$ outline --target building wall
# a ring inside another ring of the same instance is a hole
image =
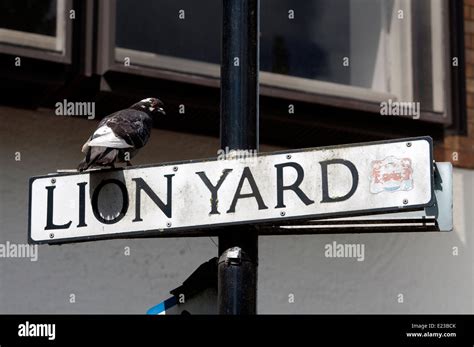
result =
[[[474,313],[473,290],[473,273],[474,171],[456,169],[454,175],[454,198],[455,230],[451,233],[282,236],[266,236],[259,239],[258,313]],[[55,246],[39,245],[38,262],[16,258],[0,258],[0,313],[144,313],[151,307],[170,296],[169,291],[179,286],[200,264],[217,255],[216,238],[200,238],[128,240],[113,240]],[[98,123],[94,120],[54,116],[51,110],[25,110],[0,106],[0,243],[27,243],[28,177],[75,167],[81,158],[80,147]],[[172,161],[215,156],[218,145],[218,139],[155,129],[149,144],[137,156],[134,164]],[[360,262],[353,259],[333,259],[324,257],[324,245],[334,241],[341,243],[360,243],[365,245],[365,260]],[[262,145],[262,152],[280,149]],[[125,247],[130,247],[130,256],[125,255]],[[458,255],[453,255],[453,247],[458,247]],[[403,303],[399,303],[399,294],[403,294]],[[71,304],[71,294],[75,295],[75,302]],[[19,152],[22,160],[16,161]]]

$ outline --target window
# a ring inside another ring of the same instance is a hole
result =
[[[67,0],[45,0],[41,1],[29,0],[3,0],[0,4],[0,51],[7,53],[54,60],[67,60],[68,48],[70,44],[70,20],[66,20],[66,15],[69,11],[71,7],[71,2]]]
[[[263,93],[298,97],[304,95],[306,101],[313,95],[317,102],[331,104],[336,100],[340,106],[378,112],[381,102],[389,99],[407,102],[418,101],[427,119],[437,122],[445,122],[449,110],[447,100],[449,80],[447,50],[447,0],[316,0],[295,2],[290,0],[261,0],[261,81]],[[109,62],[123,72],[124,62],[128,60],[136,69],[167,71],[189,74],[217,79],[220,72],[220,35],[222,20],[222,1],[210,0],[168,0],[158,1],[136,0],[117,0],[109,10],[116,13],[110,38],[115,44]]]
[[[190,0],[176,1],[118,0],[116,6],[116,60],[122,63],[127,56],[131,59],[132,63],[147,66],[168,68],[173,70],[219,77],[220,51],[220,35],[222,23],[222,1],[210,0],[196,1]],[[136,6],[147,10],[141,11],[135,11]],[[130,26],[129,23],[136,23]]]

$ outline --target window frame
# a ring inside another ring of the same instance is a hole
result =
[[[72,21],[68,19],[67,14],[73,9],[72,0],[57,0],[57,9],[56,36],[52,36],[27,32],[16,30],[0,28],[0,32],[6,35],[7,41],[0,41],[0,53],[13,55],[21,57],[26,57],[63,63],[71,63],[72,49]],[[23,42],[18,43],[18,40],[23,40]],[[61,50],[57,49],[61,46]]]
[[[110,71],[132,74],[206,86],[220,87],[220,65],[162,55],[149,52],[136,51],[115,46],[116,0],[99,1],[99,25],[98,32],[96,73],[103,75]],[[405,101],[395,94],[371,90],[365,88],[278,74],[261,70],[260,77],[260,93],[265,96],[277,97],[282,99],[306,102],[348,109],[379,114],[380,110],[380,103],[389,99]],[[422,110],[420,120],[448,125],[452,124],[452,116],[450,107],[451,101],[449,83],[444,83],[444,96],[445,110],[441,112],[426,110]],[[410,50],[410,57],[405,64],[397,68],[401,72],[406,68],[411,72],[409,80],[413,80],[412,61],[413,37],[411,36],[406,48]],[[414,20],[411,15],[411,8],[409,0],[395,0],[406,11],[411,19],[408,24],[413,25]],[[449,37],[442,41],[442,50],[445,55],[449,54]],[[406,90],[413,95],[414,83],[409,86],[403,85],[399,89]],[[126,56],[130,58],[131,64],[127,66],[117,60]],[[449,81],[449,72],[445,67],[442,72],[444,80]],[[442,18],[444,29],[448,19],[446,15]],[[445,30],[441,30],[441,34],[446,37]],[[405,83],[401,77],[400,83]]]

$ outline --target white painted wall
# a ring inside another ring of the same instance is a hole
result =
[[[456,170],[454,180],[455,231],[450,233],[351,235],[279,236],[260,237],[260,251],[258,309],[260,313],[474,313],[473,293],[473,241],[474,171]],[[0,313],[144,313],[151,307],[170,296],[168,291],[180,285],[200,264],[217,255],[217,247],[210,238],[185,238],[179,239],[115,240],[57,246],[39,246],[38,262],[32,262],[28,259],[0,258]],[[0,107],[0,242],[26,243],[27,237],[28,177],[73,167],[81,158],[80,147],[98,122],[75,118],[53,116],[51,110],[34,111]],[[149,144],[134,160],[134,164],[139,164],[215,156],[219,141],[214,138],[155,130]],[[333,241],[365,244],[365,261],[359,262],[353,259],[332,259],[324,257],[324,245]],[[404,294],[404,304],[397,303],[398,293]],[[69,294],[76,294],[76,303],[69,303]],[[124,256],[125,246],[131,247],[131,256]],[[453,246],[459,247],[459,256],[452,256]],[[275,147],[262,146],[261,151],[277,150]],[[21,152],[21,161],[15,161],[15,152]],[[294,294],[294,303],[287,302],[290,294]]]

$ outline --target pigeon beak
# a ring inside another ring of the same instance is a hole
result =
[[[164,115],[166,115],[166,113],[163,108],[159,107],[158,109],[158,113],[159,112]]]

